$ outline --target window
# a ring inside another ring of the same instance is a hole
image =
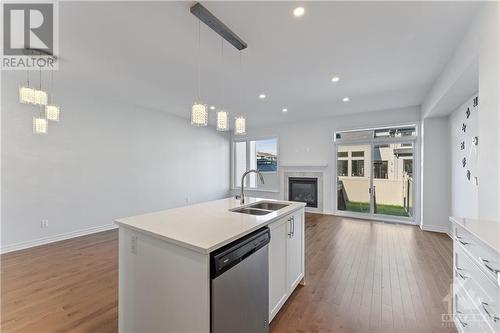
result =
[[[278,153],[278,143],[277,138],[270,138],[266,139],[234,141],[233,152],[234,150],[233,165],[233,187],[241,187],[241,178],[244,172],[249,169],[255,169],[261,172],[264,176],[265,184],[262,185],[255,173],[248,175],[246,186],[255,188],[274,189],[278,189]]]
[[[270,139],[268,140],[250,141],[255,144],[256,160],[256,169],[262,172],[277,172],[277,139]]]
[[[337,162],[337,166],[338,176],[348,176],[348,160],[338,160]]]
[[[404,159],[403,162],[403,171],[409,175],[411,178],[413,171],[413,159]]]
[[[356,157],[364,157],[364,151],[353,151],[351,154],[351,155],[353,158]]]
[[[416,126],[412,125],[408,126],[404,126],[385,128],[380,128],[360,130],[337,132],[335,134],[335,139],[348,141],[349,140],[368,140],[380,138],[389,138],[404,137],[408,138],[412,137],[416,137]]]
[[[377,179],[388,179],[388,161],[374,161],[374,178]]]
[[[234,145],[234,174],[235,180],[234,184],[240,184],[240,181],[243,174],[246,171],[247,167],[247,157],[246,153],[247,147],[247,142],[243,141],[239,142],[235,142]]]
[[[360,159],[362,160],[352,160],[351,163],[352,163],[351,170],[351,176],[356,177],[364,177],[364,160]]]
[[[338,152],[337,154],[338,158],[347,158],[348,156],[348,152],[346,151],[344,152]]]

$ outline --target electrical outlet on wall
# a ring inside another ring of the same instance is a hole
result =
[[[49,226],[49,220],[47,219],[42,219],[40,222],[40,226],[41,228],[45,228]]]

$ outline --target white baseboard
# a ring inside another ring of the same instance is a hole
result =
[[[46,244],[68,239],[100,232],[117,228],[119,227],[113,223],[100,226],[87,228],[74,231],[53,236],[45,237],[33,240],[15,243],[7,245],[1,247],[0,252],[2,254]]]
[[[420,228],[425,231],[427,231],[443,233],[449,234],[449,226],[445,226],[427,225],[420,225]]]

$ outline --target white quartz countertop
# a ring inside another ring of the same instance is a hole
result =
[[[451,216],[449,218],[451,222],[459,225],[474,235],[490,247],[500,253],[500,221],[486,220],[463,218]]]
[[[123,218],[114,221],[121,227],[126,227],[202,253],[207,254],[245,235],[304,207],[305,203],[246,197],[246,203],[242,206],[239,201],[233,198],[229,198],[155,212],[146,214]],[[290,204],[288,206],[265,215],[253,215],[234,212],[229,210],[250,205],[258,201],[267,201]]]

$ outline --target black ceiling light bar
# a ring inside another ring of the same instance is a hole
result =
[[[247,44],[222,22],[200,3],[197,3],[190,8],[190,12],[203,22],[222,37],[240,51],[247,48]]]

